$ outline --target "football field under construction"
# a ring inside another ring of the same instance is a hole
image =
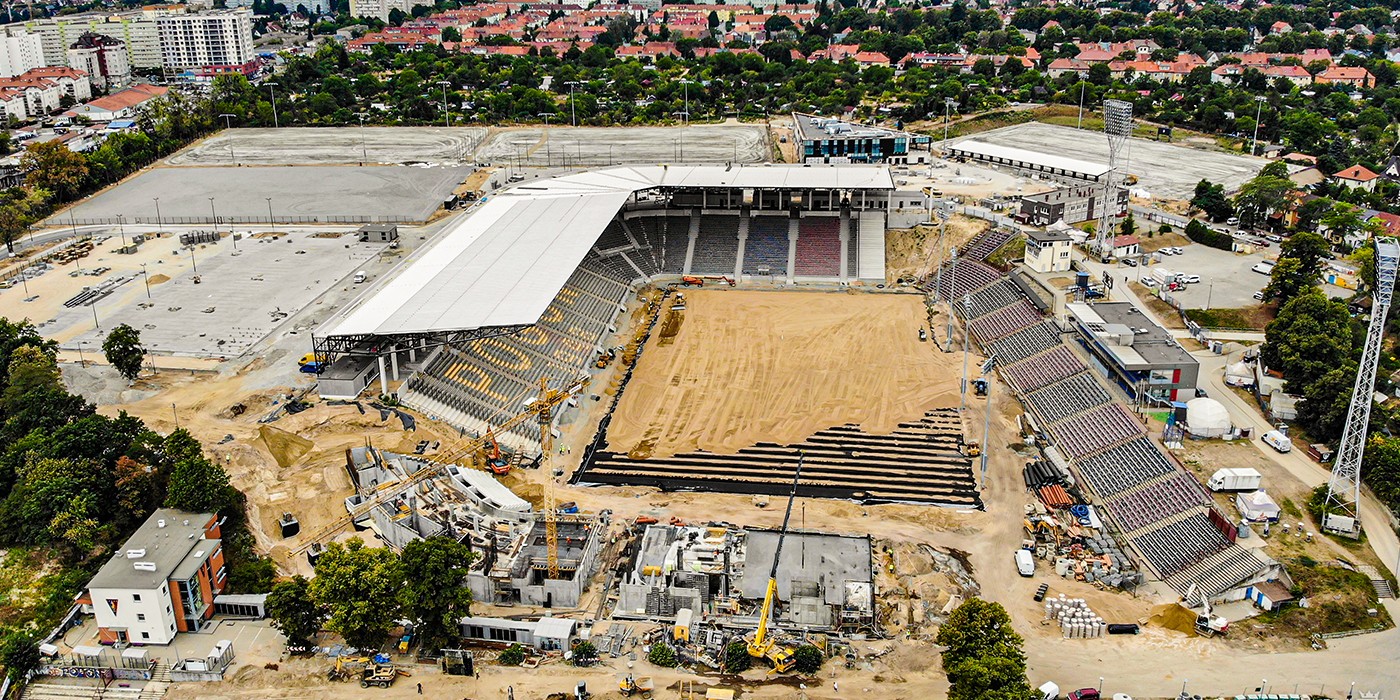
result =
[[[673,334],[653,332],[603,429],[604,440],[575,477],[579,483],[652,485],[662,488],[780,495],[788,490],[799,453],[805,456],[800,492],[805,495],[879,502],[930,503],[961,507],[979,505],[958,410],[960,355],[943,353],[935,343],[920,340],[929,320],[923,296],[888,293],[711,290],[684,292],[681,314]]]

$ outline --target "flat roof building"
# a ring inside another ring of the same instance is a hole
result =
[[[1098,183],[1112,170],[1105,164],[1090,162],[1057,155],[969,139],[951,144],[947,148],[947,157],[1005,166],[1020,171],[1063,180],[1080,180]]]
[[[102,643],[149,644],[168,644],[178,632],[192,631],[212,616],[214,599],[224,589],[226,576],[219,523],[216,514],[198,513],[162,508],[152,514],[90,581],[79,603],[89,607],[96,621]]]
[[[1186,400],[1194,396],[1199,370],[1199,362],[1179,345],[1169,331],[1157,324],[1130,302],[1101,302],[1092,304],[1072,303],[1066,306],[1067,314],[1079,337],[1080,341],[1108,372],[1108,377],[1117,383],[1132,397],[1167,401]]]
[[[1032,270],[1043,273],[1062,272],[1071,270],[1073,240],[1067,233],[1057,230],[1041,230],[1033,229],[1026,232],[1025,263]]]
[[[794,134],[799,156],[804,162],[848,162],[861,163],[884,162],[895,164],[909,163],[910,149],[927,150],[931,141],[928,136],[807,114],[793,113]]]

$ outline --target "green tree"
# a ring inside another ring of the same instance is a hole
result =
[[[11,254],[15,253],[14,243],[23,236],[43,213],[50,195],[49,191],[41,188],[16,188],[0,193],[0,237]]]
[[[596,647],[590,641],[579,641],[571,648],[572,656],[572,663],[576,666],[590,666],[598,661],[598,652]]]
[[[1296,190],[1294,183],[1286,178],[1260,175],[1243,184],[1235,198],[1233,204],[1238,213],[1242,225],[1249,227],[1261,227],[1266,223],[1269,216],[1289,205]]]
[[[404,616],[416,623],[420,640],[424,648],[436,650],[455,642],[459,637],[458,623],[462,618],[470,615],[471,593],[466,584],[470,566],[475,556],[466,546],[449,537],[434,537],[411,542],[402,550],[401,559],[404,576],[404,584],[399,596]]]
[[[1299,259],[1290,257],[1281,257],[1272,270],[1270,282],[1263,291],[1264,301],[1276,301],[1281,305],[1286,303],[1295,297],[1315,287],[1319,278],[1315,275],[1308,275],[1303,269],[1303,264]]]
[[[219,465],[201,455],[201,457],[182,459],[175,464],[169,478],[165,506],[194,513],[216,513],[228,510],[238,496],[230,484],[227,472]]]
[[[1224,194],[1224,189],[1223,185],[1213,183],[1203,178],[1197,183],[1193,197],[1190,201],[1191,206],[1203,212],[1210,220],[1218,222],[1229,218],[1234,215],[1234,208]]]
[[[1266,341],[1261,350],[1261,357],[1266,366],[1281,371],[1289,383],[1289,392],[1298,393],[1334,368],[1339,367],[1350,358],[1354,344],[1354,335],[1348,310],[1345,303],[1328,299],[1320,290],[1314,289],[1298,295],[1281,307],[1275,319],[1266,326]]]
[[[972,597],[955,609],[939,631],[935,641],[946,649],[942,655],[942,663],[951,685],[949,697],[958,700],[972,700],[990,697],[1002,700],[1032,700],[1032,691],[1025,675],[1025,655],[1022,648],[1023,640],[1013,629],[1004,607]]]
[[[1281,244],[1280,249],[1280,258],[1286,257],[1297,259],[1303,272],[1314,277],[1321,274],[1323,263],[1330,258],[1331,245],[1323,236],[1313,232],[1303,231],[1295,234]]]
[[[0,394],[0,415],[6,415],[22,410],[25,403],[42,392],[58,390],[62,388],[61,378],[54,355],[41,346],[23,345],[18,347],[10,354],[8,384]]]
[[[748,654],[748,644],[741,640],[733,640],[725,648],[725,653],[723,662],[724,672],[733,674],[742,673],[752,667],[752,657]]]
[[[502,651],[498,658],[498,662],[502,665],[509,666],[519,666],[525,660],[525,649],[519,644],[513,643]]]
[[[1136,222],[1131,212],[1129,212],[1120,225],[1120,233],[1125,236],[1130,236],[1135,234],[1137,230]]]
[[[58,141],[48,141],[29,144],[20,160],[20,169],[25,172],[25,184],[30,188],[48,191],[61,200],[68,201],[76,197],[88,175],[86,160],[82,155],[69,150],[66,144]]]
[[[1297,403],[1298,422],[1309,434],[1317,436],[1340,436],[1348,413],[1358,369],[1355,362],[1347,360],[1342,365],[1332,368],[1319,378],[1302,388],[1300,392],[1302,400]]]
[[[109,332],[103,343],[104,354],[108,362],[128,381],[134,381],[139,375],[147,351],[141,344],[139,331],[126,324],[120,324]]]
[[[25,676],[29,671],[37,669],[41,660],[39,645],[39,639],[34,632],[26,630],[16,630],[8,633],[0,642],[0,662],[6,667],[8,678],[12,681],[17,681]]]
[[[341,634],[349,645],[366,650],[376,648],[392,628],[399,617],[398,592],[403,586],[403,572],[398,558],[390,549],[365,547],[363,541],[357,538],[345,544],[334,542],[328,544],[325,552],[318,558],[310,587],[312,598],[329,611],[329,618],[326,627]]]
[[[793,653],[794,663],[794,669],[799,673],[808,675],[816,673],[821,667],[825,659],[823,653],[815,645],[803,644],[795,649]]]
[[[647,656],[648,661],[654,665],[661,667],[670,668],[674,667],[679,663],[674,649],[668,645],[662,642],[657,642],[650,646]]]
[[[442,30],[441,41],[448,43],[456,43],[462,41],[462,36],[460,30],[454,26],[447,26]]]
[[[289,646],[312,646],[315,639],[326,617],[325,607],[317,603],[311,593],[311,586],[307,579],[299,575],[280,582],[273,587],[266,600],[266,613],[273,626],[285,635]]]

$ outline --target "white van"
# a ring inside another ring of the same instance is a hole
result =
[[[1031,552],[1025,549],[1017,549],[1014,554],[1014,561],[1020,575],[1024,577],[1030,577],[1034,575],[1035,571],[1035,563]]]
[[[367,279],[367,273],[363,271],[357,271],[353,277],[353,284],[359,284],[364,283]]]
[[[1058,685],[1053,682],[1047,682],[1038,687],[1039,696],[1039,700],[1059,700],[1059,690]]]
[[[1280,431],[1274,430],[1265,433],[1262,437],[1264,442],[1276,450],[1281,453],[1287,453],[1291,451],[1292,447],[1291,440]]]
[[[1266,260],[1255,264],[1251,269],[1253,271],[1262,274],[1271,275],[1274,267],[1274,262]]]

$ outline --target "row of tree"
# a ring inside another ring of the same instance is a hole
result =
[[[411,542],[399,554],[387,548],[367,547],[358,537],[344,544],[331,542],[315,563],[315,577],[309,580],[299,576],[281,581],[273,587],[267,601],[267,615],[293,646],[312,646],[322,628],[339,633],[348,644],[363,649],[377,649],[401,619],[412,621],[423,648],[436,650],[452,645],[460,639],[459,620],[469,615],[472,598],[467,579],[475,554],[452,538],[439,536]]]

